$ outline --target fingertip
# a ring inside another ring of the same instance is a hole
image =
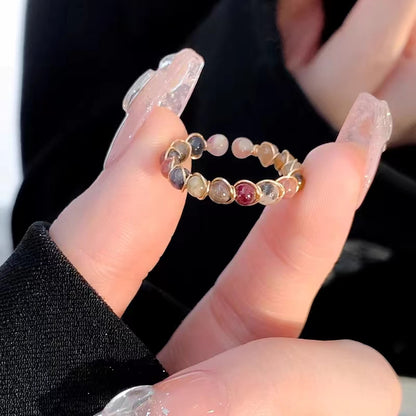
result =
[[[330,198],[334,203],[338,199],[343,205],[346,203],[356,205],[357,200],[364,184],[366,159],[367,157],[365,149],[355,143],[349,142],[342,143],[326,143],[312,150],[306,158],[303,164],[304,173],[307,183],[303,193],[305,197],[320,197],[326,199]]]
[[[360,147],[353,143],[329,143],[320,146],[311,151],[303,163],[303,173],[305,180],[304,188],[293,198],[289,200],[283,200],[279,205],[271,206],[260,223],[261,227],[265,231],[261,234],[267,237],[270,246],[281,246],[274,235],[286,242],[284,250],[287,262],[303,270],[302,275],[308,270],[313,271],[313,275],[317,275],[319,282],[339,256],[351,226],[363,182],[365,162],[365,153]],[[277,218],[284,218],[286,222],[276,221]]]

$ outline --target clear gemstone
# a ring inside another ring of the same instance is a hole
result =
[[[282,196],[284,191],[283,187],[275,181],[271,180],[263,180],[257,184],[261,191],[261,196],[259,202],[264,205],[269,205],[274,203],[279,200]]]
[[[207,144],[205,140],[201,135],[197,134],[192,134],[194,135],[189,136],[187,140],[191,147],[191,155],[192,159],[199,159],[207,148]]]
[[[187,182],[187,190],[190,195],[194,197],[199,199],[203,199],[206,195],[208,186],[208,184],[205,178],[201,175],[197,173],[190,176]]]
[[[187,178],[190,174],[190,173],[187,169],[180,166],[177,166],[172,169],[169,174],[169,179],[172,185],[177,189],[182,190],[185,184]]]
[[[235,139],[232,144],[232,151],[233,155],[237,158],[242,159],[246,158],[251,155],[254,146],[250,139],[244,137],[240,137],[240,138]]]
[[[221,134],[215,134],[208,139],[207,144],[207,149],[209,153],[215,156],[222,156],[227,152],[229,145],[229,143],[227,137]]]
[[[212,181],[210,185],[209,192],[209,196],[212,201],[219,204],[227,204],[233,201],[233,191],[231,186],[225,179],[221,178],[217,178]]]
[[[236,197],[235,199],[237,203],[243,206],[249,206],[255,204],[257,201],[257,195],[258,197],[257,189],[255,184],[249,181],[239,181],[234,186],[236,193]]]

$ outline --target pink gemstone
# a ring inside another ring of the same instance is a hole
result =
[[[207,144],[207,151],[211,154],[215,156],[222,156],[227,152],[229,145],[229,143],[227,137],[221,134],[215,134],[208,139]]]
[[[232,144],[232,152],[235,157],[241,159],[248,158],[246,157],[250,156],[253,149],[253,143],[249,139],[244,137],[240,137],[240,138],[235,139]]]
[[[257,201],[257,191],[256,187],[253,183],[246,181],[248,182],[240,182],[235,185],[236,197],[235,199],[237,203],[243,206],[249,206],[255,204]]]
[[[292,177],[283,177],[278,180],[284,187],[285,189],[285,193],[284,198],[287,198],[285,199],[291,198],[296,194],[298,186],[298,182],[296,178]]]
[[[161,165],[161,171],[163,176],[167,178],[169,177],[169,173],[174,166],[178,163],[176,158],[172,157],[164,160]]]

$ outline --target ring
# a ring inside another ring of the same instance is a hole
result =
[[[176,189],[185,190],[193,197],[202,200],[208,196],[214,203],[227,205],[235,201],[242,206],[251,206],[259,203],[263,205],[271,205],[285,198],[292,198],[297,192],[303,188],[305,181],[303,176],[301,163],[286,150],[280,152],[276,145],[267,141],[254,145],[248,138],[242,137],[235,139],[232,145],[232,154],[241,160],[252,155],[258,158],[263,167],[274,166],[279,175],[278,179],[265,179],[256,183],[243,179],[232,185],[224,178],[218,177],[210,181],[199,173],[192,173],[182,165],[190,158],[194,160],[201,158],[205,150],[215,156],[221,156],[225,154],[229,146],[228,140],[224,135],[218,134],[211,136],[207,141],[200,133],[192,133],[184,140],[176,140],[172,142],[167,150],[162,154],[161,163],[161,169],[162,173]]]

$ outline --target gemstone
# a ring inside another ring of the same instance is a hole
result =
[[[277,154],[274,160],[274,166],[277,171],[281,171],[279,170],[285,165],[286,161],[286,156],[284,153],[280,153],[278,154]]]
[[[172,169],[169,174],[169,179],[172,185],[177,189],[182,190],[185,184],[186,180],[190,174],[190,173],[187,169],[180,166],[177,166]]]
[[[283,186],[279,183],[275,181],[271,180],[264,180],[256,184],[261,191],[261,196],[259,202],[264,205],[269,205],[274,203],[279,200],[283,196],[284,192]]]
[[[194,134],[190,135],[187,140],[191,147],[191,158],[194,159],[199,159],[207,148],[207,144],[204,138],[199,134]]]
[[[169,148],[165,156],[165,158],[176,158],[179,162],[180,158],[180,155],[178,151],[172,148]]]
[[[236,183],[234,187],[236,192],[236,196],[235,199],[238,204],[244,206],[249,206],[255,204],[257,201],[258,195],[258,191],[256,185],[249,181],[243,180]]]
[[[278,153],[277,147],[273,144],[268,142],[264,142],[258,147],[257,151],[257,155],[263,167],[267,167],[273,164],[274,160],[274,159]]]
[[[253,144],[250,139],[244,137],[240,137],[240,138],[235,139],[232,144],[232,151],[233,155],[237,158],[242,159],[246,158],[252,154],[253,148]]]
[[[190,156],[191,152],[191,148],[190,144],[186,142],[181,140],[176,140],[178,141],[173,142],[170,147],[178,153],[179,161],[182,162],[188,158]],[[169,154],[168,152],[168,156],[169,158]]]
[[[201,199],[205,198],[207,191],[208,187],[208,183],[206,179],[200,174],[196,173],[191,175],[188,179],[186,184],[188,193],[192,196],[196,198]]]
[[[167,178],[169,177],[169,173],[173,167],[177,165],[179,163],[177,158],[175,157],[170,157],[168,158],[163,160],[162,164],[161,165],[161,171],[163,176]]]
[[[305,180],[303,176],[300,172],[295,172],[293,175],[293,176],[298,182],[298,186],[299,190],[303,189],[305,182]]]
[[[286,164],[283,167],[280,171],[281,175],[289,175],[293,170],[298,169],[302,166],[301,165],[295,158],[293,161]]]
[[[287,198],[292,198],[296,193],[298,189],[298,180],[295,178],[290,176],[286,176],[278,179],[277,182],[281,183],[283,186],[285,190],[284,198],[289,199]]]
[[[211,182],[209,190],[209,196],[212,201],[219,204],[226,204],[231,203],[234,199],[234,195],[232,186],[225,179],[221,178],[216,178]]]
[[[209,153],[215,156],[222,156],[227,152],[229,145],[229,143],[227,137],[221,134],[215,134],[208,139],[207,144],[207,149]]]

